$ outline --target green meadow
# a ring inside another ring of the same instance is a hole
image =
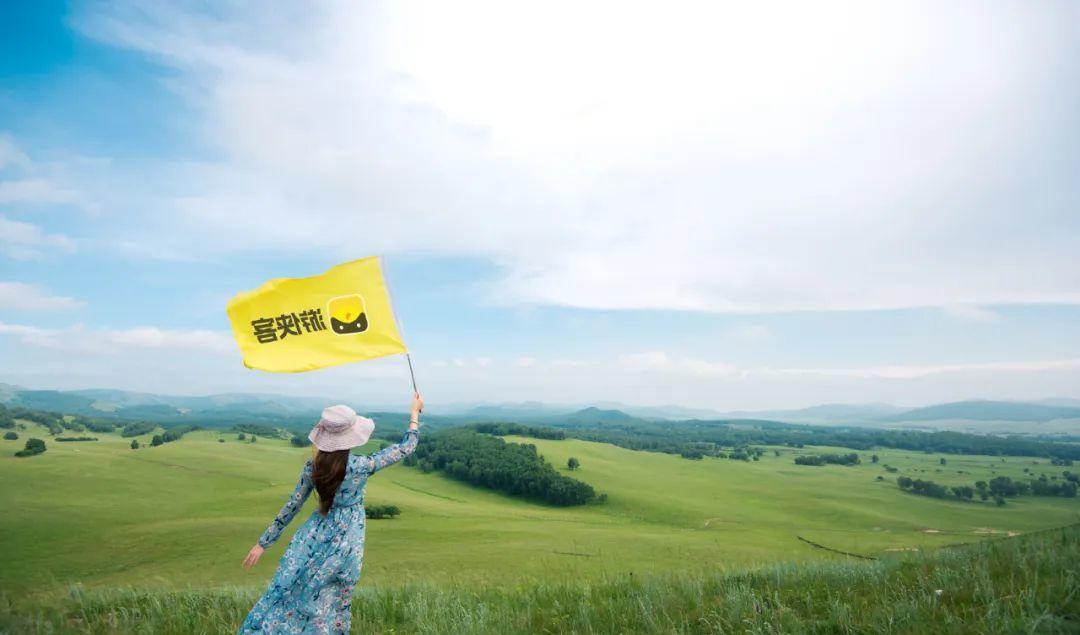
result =
[[[548,583],[678,574],[718,574],[767,564],[852,560],[801,541],[799,537],[829,548],[873,557],[912,553],[1080,522],[1080,500],[1033,497],[1011,498],[1006,506],[925,498],[899,491],[894,480],[900,474],[954,485],[997,476],[1058,475],[1065,469],[1036,458],[965,456],[879,450],[880,464],[872,464],[866,451],[861,466],[796,466],[792,459],[798,452],[849,451],[835,448],[769,448],[758,463],[710,458],[695,460],[574,440],[509,439],[533,444],[561,470],[572,455],[582,464],[573,474],[607,495],[607,502],[565,509],[513,499],[399,464],[374,476],[368,485],[368,503],[393,503],[403,511],[395,520],[371,520],[361,587],[383,588],[413,584],[460,585]],[[130,439],[96,432],[97,442],[59,443],[29,424],[17,441],[0,441],[0,554],[0,588],[8,599],[63,593],[73,584],[87,590],[120,587],[167,590],[264,587],[271,575],[291,530],[251,572],[240,568],[242,558],[288,496],[308,451],[278,440],[238,441],[235,434],[200,430],[161,447],[129,449]],[[48,440],[48,452],[31,458],[12,457],[30,435]],[[298,525],[314,508],[313,499],[293,524]],[[899,468],[897,475],[885,472],[884,463]]]

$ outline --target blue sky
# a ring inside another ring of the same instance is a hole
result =
[[[0,12],[0,380],[38,388],[113,387],[171,393],[260,391],[337,396],[384,405],[406,390],[403,360],[391,359],[287,377],[247,371],[229,339],[223,305],[232,294],[272,277],[312,275],[346,259],[382,253],[428,400],[674,403],[731,409],[871,401],[917,404],[973,397],[1017,399],[1080,395],[1080,188],[1079,10],[1070,3],[897,4],[793,3],[780,12],[745,7],[546,4],[543,8],[490,3],[450,7],[328,3],[307,9],[246,5],[6,2]]]

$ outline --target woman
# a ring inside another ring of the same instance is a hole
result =
[[[313,458],[306,462],[294,493],[242,563],[247,569],[257,563],[264,550],[276,541],[284,529],[301,508],[313,489],[318,493],[319,507],[297,531],[289,545],[269,586],[240,627],[239,633],[348,633],[351,620],[351,594],[359,578],[363,557],[365,527],[364,492],[367,479],[374,472],[400,461],[414,451],[418,442],[418,418],[423,406],[423,399],[416,393],[413,400],[409,427],[402,441],[368,456],[351,455],[350,449],[366,443],[374,429],[374,422],[341,405],[325,408],[321,419],[308,436],[313,444]]]

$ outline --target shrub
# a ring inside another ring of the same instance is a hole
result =
[[[59,442],[74,442],[93,441],[97,441],[98,439],[94,437],[82,436],[77,437],[56,437],[55,440]]]
[[[13,431],[12,431],[5,432],[3,439],[7,440],[17,440],[19,435],[15,432]]]
[[[368,505],[365,510],[366,517],[370,519],[380,519],[393,518],[401,514],[400,509],[394,505]]]
[[[139,449],[139,443],[137,439],[132,439],[130,446],[131,449],[135,450]]]
[[[311,445],[311,441],[306,435],[298,434],[294,434],[290,440],[291,445],[298,447],[307,447]]]
[[[43,440],[35,438],[29,438],[26,443],[24,449],[15,453],[15,456],[20,457],[25,457],[32,456],[44,453],[46,450],[46,445]]]

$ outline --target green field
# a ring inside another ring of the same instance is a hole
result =
[[[861,466],[794,466],[794,453],[844,449],[769,450],[758,463],[709,458],[699,461],[574,440],[544,441],[520,439],[534,444],[558,467],[575,455],[583,466],[573,474],[609,496],[606,503],[573,508],[554,508],[517,500],[400,465],[374,476],[368,487],[368,502],[397,504],[403,511],[398,519],[371,521],[361,587],[384,587],[420,583],[524,583],[737,570],[764,563],[849,560],[801,541],[798,537],[839,550],[874,556],[906,552],[1071,524],[1080,520],[1080,500],[1027,497],[1010,500],[1006,507],[931,499],[901,492],[881,465],[870,464],[868,451]],[[273,547],[251,573],[240,568],[241,559],[289,494],[308,451],[262,437],[254,444],[238,442],[233,433],[201,431],[160,447],[130,450],[130,438],[98,433],[96,442],[58,443],[30,425],[16,441],[0,441],[0,554],[0,587],[8,597],[56,593],[77,582],[86,588],[205,589],[225,586],[258,589],[266,584],[288,537]],[[900,474],[947,483],[969,483],[998,474],[1024,478],[1023,469],[1060,476],[1064,468],[1050,466],[1045,459],[980,457],[878,450],[881,462],[901,468]],[[32,435],[48,440],[46,454],[22,459],[11,456]]]
[[[621,576],[599,581],[566,580],[510,585],[460,585],[414,584],[359,588],[352,606],[354,633],[490,634],[525,633],[853,633],[1065,634],[1080,631],[1080,527],[1076,526],[922,552],[886,555],[882,560],[769,565],[738,572],[677,573],[659,576]],[[256,599],[259,590],[243,588],[173,591],[122,588],[85,590],[76,587],[63,597],[35,597],[12,603],[0,596],[0,633],[120,633],[198,635],[233,632]]]

